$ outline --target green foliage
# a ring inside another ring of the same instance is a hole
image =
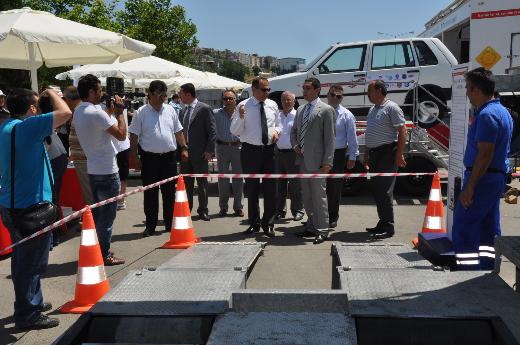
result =
[[[258,76],[261,71],[261,69],[257,66],[253,66],[252,69],[252,73],[256,76]]]
[[[222,65],[218,73],[219,74],[226,77],[234,79],[240,81],[244,81],[247,74],[249,74],[249,68],[242,64],[237,62],[231,61],[225,60],[227,61],[223,61]]]
[[[154,55],[177,63],[184,64],[188,62],[192,51],[197,45],[198,41],[195,35],[197,31],[195,24],[190,20],[186,18],[185,9],[179,5],[172,5],[169,0],[126,0],[124,11],[119,11],[117,15],[118,19],[122,26],[122,32],[127,35],[133,38],[157,45]]]

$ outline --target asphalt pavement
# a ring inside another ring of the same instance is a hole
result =
[[[267,244],[264,253],[257,262],[247,282],[247,288],[262,289],[330,289],[332,277],[330,249],[332,241],[345,242],[366,242],[371,240],[364,228],[374,226],[377,221],[376,209],[370,195],[366,192],[361,195],[342,199],[338,226],[327,241],[318,245],[312,245],[312,239],[304,239],[294,236],[294,232],[302,229],[302,224],[289,219],[280,220],[275,228],[277,237],[270,239],[260,233],[253,235],[241,234],[247,228],[246,219],[233,216],[218,218],[218,198],[216,182],[210,183],[210,200],[209,205],[211,222],[199,220],[195,214],[192,218],[196,233],[204,241],[222,242],[249,241],[263,242]],[[0,258],[0,344],[50,344],[79,318],[77,314],[60,314],[56,309],[74,297],[79,245],[79,224],[69,224],[68,233],[61,238],[62,243],[51,251],[48,270],[42,281],[44,300],[54,304],[50,316],[59,318],[60,326],[52,329],[24,332],[15,331],[12,315],[13,311],[14,293],[10,276],[10,257]],[[118,212],[112,239],[112,248],[118,256],[127,260],[124,265],[105,268],[110,285],[114,286],[131,271],[145,267],[156,267],[181,251],[160,249],[161,245],[168,240],[170,233],[159,226],[157,236],[142,238],[144,228],[143,197],[140,193],[127,199],[127,209]],[[410,244],[422,226],[427,198],[415,198],[397,194],[395,201],[396,236],[383,242]],[[518,235],[518,225],[520,218],[519,205],[510,205],[501,201],[501,222],[504,235]],[[514,280],[514,268],[509,262],[503,262],[501,276],[511,286]],[[130,189],[140,185],[140,179],[130,179]],[[244,211],[247,212],[247,199],[244,199]],[[514,186],[519,187],[520,183],[514,182]]]

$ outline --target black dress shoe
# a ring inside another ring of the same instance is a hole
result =
[[[385,230],[381,229],[376,232],[372,233],[373,238],[376,239],[381,239],[390,238],[394,236],[394,231],[392,230]]]
[[[336,228],[337,226],[337,221],[331,221],[333,222],[329,222],[329,228]]]
[[[328,238],[328,234],[324,233],[319,233],[321,234],[316,235],[315,240],[314,238],[313,244],[318,244],[322,243]]]
[[[275,225],[262,225],[262,228],[266,236],[270,237],[271,238],[275,237],[274,226]]]
[[[303,219],[304,215],[303,213],[297,212],[294,217],[294,221],[301,221]]]
[[[152,236],[155,234],[155,229],[151,230],[153,229],[145,229],[143,233],[142,234],[143,237],[147,237]]]
[[[53,307],[51,303],[45,302],[41,305],[40,310],[40,312],[47,312],[51,310],[52,310]]]
[[[295,232],[295,236],[300,237],[313,237],[317,235],[315,233],[308,230],[305,230],[301,231]]]
[[[55,318],[51,318],[45,315],[41,314],[34,322],[28,324],[16,325],[15,326],[16,329],[21,330],[30,330],[45,329],[55,327],[59,325],[59,320]]]
[[[251,234],[254,233],[259,232],[260,228],[260,226],[258,225],[250,225],[243,233],[247,234]]]
[[[286,212],[280,211],[282,212],[278,212],[275,216],[275,220],[279,220],[285,218],[286,214]]]
[[[227,210],[225,209],[221,209],[218,214],[219,217],[225,217],[227,214]]]
[[[244,213],[242,209],[238,209],[240,210],[235,210],[235,216],[242,217],[244,217]]]
[[[204,212],[205,213],[199,213],[199,218],[202,220],[206,221],[210,221],[210,218],[208,214]]]

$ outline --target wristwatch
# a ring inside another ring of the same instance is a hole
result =
[[[186,145],[184,145],[180,147],[180,150],[183,151],[187,151],[188,150],[188,146]]]

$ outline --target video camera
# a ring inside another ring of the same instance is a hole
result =
[[[116,95],[124,99],[124,104],[123,108],[130,109],[130,108],[135,109],[142,103],[135,99],[137,98],[147,96],[143,93],[137,92],[125,92],[124,87],[124,81],[122,78],[112,77],[106,77],[106,91],[103,95],[101,101],[104,102],[107,108],[110,108],[115,100],[114,97]]]

